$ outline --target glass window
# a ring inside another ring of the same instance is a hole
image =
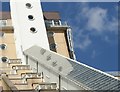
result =
[[[2,38],[4,36],[4,32],[0,31],[0,37]]]
[[[3,57],[1,58],[2,62],[8,62],[9,59],[7,57]]]
[[[7,20],[0,20],[0,24],[1,28],[2,26],[6,26],[7,22]]]
[[[26,3],[26,7],[29,9],[33,7],[32,6],[31,3]]]
[[[53,37],[55,33],[51,31],[48,31],[47,33],[48,37]]]
[[[54,21],[55,26],[56,25],[60,25],[59,21],[57,20],[58,21]]]
[[[46,27],[50,27],[52,24],[52,20],[45,20],[45,23]]]
[[[51,44],[50,45],[50,50],[55,50],[57,47],[58,46],[54,43],[53,43]]]
[[[31,26],[30,31],[33,33],[37,33],[37,32],[36,28],[32,27]]]
[[[28,15],[28,19],[30,20],[34,20],[34,19],[33,15]]]
[[[5,50],[7,46],[5,44],[1,44],[0,46],[1,50]]]

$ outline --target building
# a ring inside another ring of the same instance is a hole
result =
[[[75,60],[74,52],[72,42],[71,28],[66,24],[68,23],[63,24],[61,20],[58,12],[44,12],[44,14],[43,14],[40,3],[40,0],[35,0],[37,1],[31,0],[22,0],[25,2],[19,2],[19,0],[10,0],[11,15],[12,16],[10,18],[10,12],[2,12],[1,15],[3,16],[0,21],[0,30],[1,44],[0,42],[1,53],[1,57],[2,61],[0,63],[0,91],[5,90],[16,91],[23,90],[19,92],[21,92],[25,91],[26,92],[37,91],[35,90],[42,92],[54,92],[64,90],[68,90],[68,91],[72,90],[81,91],[85,90],[92,91],[117,91],[119,92],[120,88],[120,80],[117,78],[111,75],[97,69],[91,67]],[[21,57],[20,58],[17,56],[21,55]],[[12,17],[12,24],[11,22],[11,18]],[[13,25],[14,27],[11,26]],[[51,49],[52,51],[49,50]]]
[[[50,44],[50,48],[51,50],[63,55],[70,58],[75,59],[75,56],[73,48],[72,34],[70,26],[69,25],[68,26],[66,22],[62,22],[60,17],[59,12],[43,12],[45,23],[47,31],[49,43]]]
[[[67,25],[67,23],[62,23],[61,19],[60,18],[59,12],[43,12],[44,19],[47,31],[47,33],[49,44],[50,50],[51,50],[60,54],[64,56],[68,57],[72,59],[75,59],[75,56],[73,48],[72,35],[70,26]],[[0,15],[2,15],[0,19],[0,25],[2,28],[2,32],[0,33],[5,35],[2,37],[1,38],[2,43],[6,43],[4,45],[5,45],[5,49],[1,52],[2,54],[0,56],[6,57],[11,59],[16,58],[16,53],[17,53],[15,49],[14,36],[14,30],[12,26],[11,17],[10,12],[0,12]],[[13,53],[14,51],[14,54],[10,54],[11,52]],[[1,49],[3,45],[1,44]]]
[[[16,53],[16,49],[15,44],[14,33],[13,35],[14,31],[14,30],[12,26],[10,25],[12,24],[11,19],[9,12],[2,12],[4,13],[0,12],[0,15],[2,15],[0,18],[0,56],[3,62],[4,61],[5,61],[9,59],[10,57],[10,59],[14,59],[17,58]]]

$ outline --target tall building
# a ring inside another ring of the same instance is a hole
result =
[[[10,59],[14,59],[17,58],[16,53],[16,49],[15,44],[14,33],[13,35],[14,31],[13,26],[10,24],[12,24],[10,14],[9,12],[0,12],[0,15],[2,15],[0,18],[0,55],[1,59],[5,61],[9,59],[10,57]]]
[[[75,56],[73,48],[72,34],[70,26],[65,22],[62,22],[61,18],[60,17],[59,12],[43,12],[45,23],[47,31],[48,38],[50,47],[51,50],[63,55],[70,58],[75,59]]]
[[[50,50],[51,50],[60,54],[64,56],[68,57],[72,59],[75,59],[75,56],[73,48],[72,35],[70,26],[67,25],[67,23],[63,23],[60,18],[59,12],[43,12],[44,19],[47,31],[47,33],[49,44]],[[2,38],[1,36],[1,41],[3,41],[2,43],[6,43],[4,44],[6,48],[3,50],[2,51],[2,55],[0,56],[6,57],[11,59],[16,58],[16,54],[14,38],[14,30],[12,25],[10,12],[0,12],[0,14],[4,17],[1,17],[0,22],[1,25],[0,26],[2,26],[2,30],[1,34],[5,34],[4,35]],[[1,43],[1,49],[3,46]],[[10,54],[11,52],[13,53],[14,51],[14,54]],[[7,37],[4,37],[5,35]]]
[[[63,90],[72,90],[81,91],[85,90],[94,91],[112,91],[119,92],[120,88],[120,80],[114,76],[99,70],[91,67],[75,60],[74,50],[73,49],[72,34],[70,26],[66,23],[63,23],[58,12],[45,12],[43,13],[41,8],[40,1],[41,0],[10,0],[11,15],[10,16],[10,12],[0,12],[0,26],[0,55],[1,59],[0,64],[0,91],[4,90],[13,91],[27,92],[36,91],[36,90],[42,92],[57,92]],[[11,21],[12,18],[12,23]]]

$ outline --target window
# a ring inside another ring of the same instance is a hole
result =
[[[26,7],[29,9],[33,7],[32,6],[30,3],[26,3]]]
[[[52,24],[52,20],[45,20],[45,23],[46,27],[50,27]]]
[[[51,44],[50,45],[50,50],[55,51],[57,47],[58,46],[54,43],[53,43]]]
[[[34,20],[34,19],[33,15],[28,15],[28,19],[30,20]]]
[[[56,22],[54,19],[54,25],[60,25],[59,21],[57,20]]]
[[[7,57],[3,57],[1,58],[2,62],[8,62],[9,59]]]
[[[32,27],[31,26],[30,30],[32,33],[36,33],[37,32],[36,28]]]
[[[55,33],[51,31],[48,31],[47,33],[48,37],[53,37]]]
[[[1,32],[0,30],[0,37],[2,38],[4,36],[4,32]]]
[[[7,22],[7,20],[0,20],[0,24],[1,28],[2,26],[6,26]]]
[[[5,50],[7,46],[5,44],[1,44],[0,46],[1,50]]]

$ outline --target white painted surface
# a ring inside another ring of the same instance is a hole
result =
[[[41,54],[42,51],[43,53],[43,48],[36,46],[34,46],[30,48],[24,52],[26,56],[27,54],[29,59],[28,63],[30,66],[34,68],[35,67],[36,69],[35,63],[36,65],[36,61],[38,61],[39,65],[38,63],[39,67],[38,70],[39,72],[43,72],[44,76],[44,78],[46,82],[57,83],[57,88],[59,88],[59,75],[63,75],[64,76],[68,75],[70,71],[72,71],[73,68],[70,62],[68,62],[68,58],[58,54],[59,53],[57,53],[50,51],[44,49],[44,54]],[[69,79],[67,79],[64,77],[62,77],[61,80],[61,89],[63,90],[67,89],[65,90],[83,90],[85,89],[81,86],[77,85]],[[53,67],[52,65],[52,61],[53,62],[56,61],[58,62],[56,63],[57,65]],[[51,59],[49,60],[47,60],[47,58],[50,54],[51,55]],[[61,65],[62,67],[62,71],[59,71],[58,69]]]
[[[47,37],[46,30],[43,17],[41,6],[40,4],[40,0],[10,0],[11,13],[12,21],[14,28],[15,40],[16,46],[16,50],[18,58],[24,58],[22,52],[27,49],[34,45],[37,45],[42,47],[48,50],[49,50],[49,45]],[[37,31],[37,33],[34,33],[30,32],[30,28],[33,27],[35,27]],[[35,19],[32,21],[28,19],[28,15],[33,15]],[[29,9],[26,7],[26,3],[31,3],[32,7],[33,8]]]
[[[89,66],[74,60],[68,58],[51,51],[46,50],[38,46],[34,46],[28,49],[24,52],[24,55],[27,55],[31,62],[35,61],[39,63],[39,71],[41,71],[43,72],[45,76],[45,80],[47,80],[49,82],[57,82],[55,83],[59,84],[58,77],[58,75],[62,75],[61,84],[62,89],[73,90],[84,90],[82,89],[90,90],[93,88],[88,85],[91,81],[93,81],[93,85],[91,84],[93,87],[95,83],[97,83],[96,86],[101,86],[103,86],[98,84],[104,83],[103,82],[106,77],[107,79],[105,80],[109,80],[109,79],[113,81],[112,83],[115,83],[117,86],[116,82],[117,83],[119,80],[113,76],[106,73],[97,69],[93,68]],[[91,74],[92,73],[98,74],[96,75],[97,79],[102,81],[94,81],[94,79],[90,79],[93,77],[94,78]],[[87,82],[83,84],[82,80],[79,78],[83,78],[82,79]],[[53,62],[56,61],[56,66],[53,66]],[[63,70],[59,71],[59,67],[61,67],[62,65],[62,69]],[[115,86],[110,84],[112,89]],[[106,88],[110,89],[109,86],[105,86]],[[48,61],[48,56],[52,56],[49,59]],[[103,76],[103,80],[99,78],[101,78],[101,76]],[[78,71],[77,70],[78,69],[84,71]],[[99,87],[98,88],[98,90],[102,90]],[[33,66],[33,64],[30,63],[31,66]],[[77,68],[75,70],[76,66]],[[110,82],[109,81],[105,81],[108,82]],[[71,72],[72,70],[73,72]],[[46,76],[47,74],[47,78]],[[83,67],[85,68],[82,68]],[[93,71],[90,71],[91,70]],[[84,78],[86,79],[83,79]]]
[[[73,68],[69,61],[68,62],[68,58],[61,55],[52,51],[49,51],[38,46],[34,46],[32,47],[27,50],[25,50],[24,54],[30,56],[35,59],[39,62],[47,67],[53,68],[52,69],[57,71],[59,73],[64,75],[65,77],[71,70],[72,72]],[[43,54],[40,53],[44,50],[46,52]],[[53,66],[53,63],[56,62],[56,66]],[[60,66],[62,68],[61,71],[59,70]]]

